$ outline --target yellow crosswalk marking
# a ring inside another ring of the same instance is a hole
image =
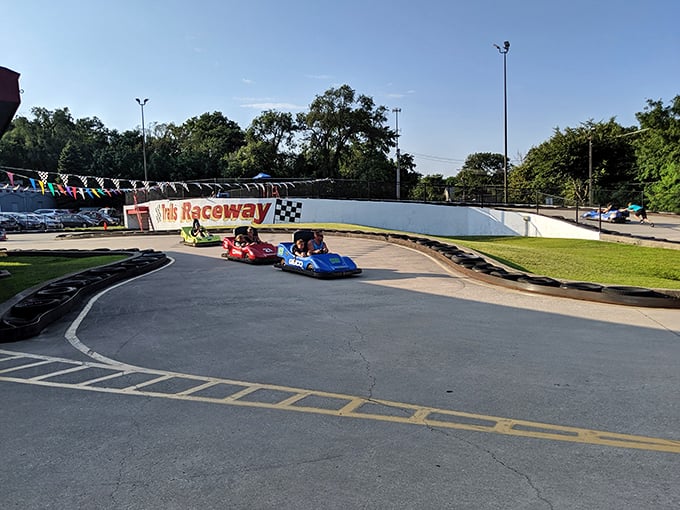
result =
[[[162,398],[320,414],[341,417],[481,432],[550,440],[673,453],[680,453],[680,441],[602,431],[463,412],[405,403],[321,391],[200,376],[120,365],[78,361],[54,357],[0,350],[0,381],[99,392]],[[169,381],[180,381],[191,386],[176,392],[165,392],[153,387]],[[119,388],[114,383],[124,376],[140,376],[145,380]],[[112,372],[105,375],[99,375],[102,370]],[[96,372],[88,378],[87,371]],[[78,381],[62,380],[70,377]]]

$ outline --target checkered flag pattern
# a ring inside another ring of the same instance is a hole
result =
[[[302,211],[302,202],[298,202],[286,200],[277,199],[275,205],[275,219],[281,222],[294,223],[300,220]]]

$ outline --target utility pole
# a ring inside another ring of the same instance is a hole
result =
[[[393,108],[391,111],[395,113],[396,121],[396,161],[397,165],[396,174],[396,199],[400,201],[400,160],[399,137],[399,131],[398,116],[401,111],[401,108]]]

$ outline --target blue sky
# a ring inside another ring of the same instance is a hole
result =
[[[512,162],[552,136],[555,128],[575,127],[591,119],[598,121],[614,117],[625,126],[636,126],[635,113],[643,110],[648,98],[668,103],[680,93],[680,3],[676,0],[572,0],[565,2],[546,0],[499,1],[493,0],[344,0],[338,3],[324,0],[193,0],[114,0],[2,0],[3,35],[0,65],[21,73],[22,103],[17,115],[29,116],[32,106],[54,109],[68,107],[75,118],[98,117],[107,127],[122,131],[141,127],[141,111],[134,97],[150,98],[144,110],[146,124],[183,121],[206,112],[220,111],[245,129],[265,109],[296,112],[306,110],[316,95],[344,84],[390,109],[399,108],[400,150],[414,154],[419,173],[453,175],[470,153],[504,151],[503,104],[503,57],[492,44],[512,43],[507,57],[508,155]],[[395,128],[395,114],[390,113],[389,124]]]

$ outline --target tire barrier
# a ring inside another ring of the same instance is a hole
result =
[[[120,281],[149,272],[166,264],[170,261],[164,253],[151,250],[141,252],[137,249],[115,251],[98,249],[90,252],[73,250],[60,252],[51,251],[9,252],[14,254],[31,255],[61,255],[81,257],[92,254],[97,255],[106,250],[108,254],[128,255],[127,259],[104,266],[89,269],[77,274],[55,280],[35,290],[12,305],[0,318],[0,343],[16,341],[36,336],[47,326],[77,306],[87,297],[102,289]]]
[[[658,308],[680,308],[680,293],[635,287],[617,286],[608,286],[597,283],[562,281],[550,277],[523,273],[496,265],[497,262],[487,260],[478,254],[467,252],[454,245],[420,236],[412,236],[404,234],[379,234],[351,231],[334,231],[337,236],[373,238],[381,237],[388,242],[405,246],[430,254],[444,263],[469,276],[485,282],[517,290],[560,297],[614,304]]]

